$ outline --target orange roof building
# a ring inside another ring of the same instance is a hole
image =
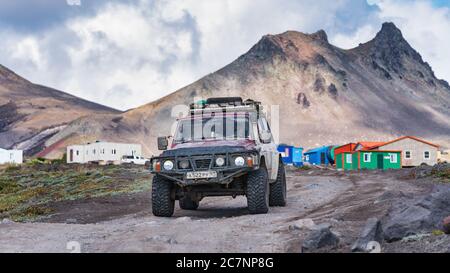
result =
[[[402,151],[402,159],[403,166],[409,167],[412,166],[418,166],[422,164],[433,165],[437,164],[437,157],[439,145],[435,144],[419,138],[412,136],[404,136],[381,144],[373,145],[368,150],[398,150]]]
[[[363,150],[370,150],[376,147],[379,147],[385,143],[386,142],[358,142],[354,150],[356,151]]]

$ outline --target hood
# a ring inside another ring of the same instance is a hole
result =
[[[172,144],[171,150],[164,151],[160,156],[185,156],[207,154],[227,153],[231,153],[244,152],[254,150],[256,146],[254,140],[229,140],[225,141],[221,140],[213,140],[211,141],[205,141],[188,143],[176,144]]]

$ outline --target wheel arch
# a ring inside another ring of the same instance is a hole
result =
[[[263,166],[267,166],[267,164],[266,157],[263,155],[261,155],[260,158],[260,165],[263,164],[265,165]]]

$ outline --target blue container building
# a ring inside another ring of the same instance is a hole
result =
[[[298,147],[294,147],[293,150],[293,165],[297,167],[299,167],[303,166],[303,148]]]
[[[295,147],[290,145],[280,144],[278,147],[278,152],[280,152],[282,156],[283,163],[287,165],[302,166],[303,166],[303,148],[299,147]]]
[[[333,156],[335,146],[323,146],[318,148],[312,149],[309,150],[304,153],[304,160],[305,164],[306,162],[312,165],[330,165],[334,164],[334,154]]]
[[[280,144],[277,149],[278,149],[278,152],[280,152],[282,157],[283,163],[288,165],[292,165],[293,163],[293,146],[282,144]]]

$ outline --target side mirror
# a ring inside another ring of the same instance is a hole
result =
[[[271,135],[270,131],[262,131],[260,135],[260,139],[262,143],[267,144],[271,142],[272,138],[272,133]]]
[[[158,150],[162,151],[167,150],[168,144],[168,138],[166,137],[159,137],[157,138]]]

